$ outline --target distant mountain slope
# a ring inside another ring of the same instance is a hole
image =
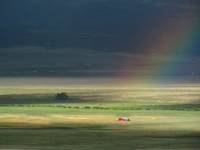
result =
[[[30,47],[20,47],[16,48],[0,48],[0,76],[11,75],[60,75],[114,75],[127,74],[139,72],[145,70],[151,69],[151,66],[147,65],[138,64],[138,61],[142,61],[147,62],[151,59],[152,55],[140,54],[134,54],[126,52],[113,52],[94,50],[81,49],[67,48],[58,48],[56,49],[52,48]],[[185,75],[190,76],[193,74],[197,75],[200,74],[199,65],[200,61],[199,57],[195,56],[188,56],[188,59],[182,58],[169,58],[165,61],[169,61],[171,64],[178,65],[185,68],[180,68],[172,72],[166,73],[164,72],[157,75]],[[123,64],[128,60],[132,60],[132,63],[127,66]],[[158,55],[155,59],[165,59]]]

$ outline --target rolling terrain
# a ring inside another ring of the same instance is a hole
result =
[[[141,85],[121,84],[121,86],[115,86],[121,82],[113,79],[82,78],[1,78],[0,93],[0,149],[70,149],[74,150],[91,149],[128,149],[176,149],[195,150],[199,149],[200,129],[199,127],[200,121],[199,117],[200,113],[200,88],[198,83],[181,82],[173,83]],[[59,92],[68,92],[69,99],[62,101],[55,99],[55,94]],[[131,121],[127,122],[118,122],[117,119],[122,116],[128,116]]]

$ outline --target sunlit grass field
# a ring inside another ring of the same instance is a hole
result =
[[[101,149],[110,150],[114,149],[119,150],[146,149],[151,150],[175,149],[184,150],[198,150],[200,147],[200,86],[198,82],[161,82],[154,84],[123,83],[123,81],[115,79],[91,78],[0,78],[0,149],[25,149],[80,150],[96,150]],[[70,99],[63,101],[59,101],[55,99],[55,94],[59,92],[67,92]],[[118,122],[117,118],[122,116],[128,116],[131,121],[127,122]]]

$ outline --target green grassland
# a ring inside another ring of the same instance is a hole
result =
[[[200,86],[198,83],[186,82],[169,83],[167,82],[155,84],[125,84],[121,81],[115,79],[85,78],[13,78],[0,78],[0,149],[26,149],[79,150],[110,150],[114,149],[119,150],[130,150],[134,149],[155,150],[175,149],[182,150],[198,150],[200,147]],[[59,92],[67,92],[69,96],[68,100],[62,101],[56,100],[55,94]],[[121,116],[127,116],[132,120],[128,122],[118,122],[117,118]]]

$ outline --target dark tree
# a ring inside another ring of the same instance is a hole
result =
[[[69,97],[67,93],[63,92],[59,93],[57,93],[55,97],[57,100],[65,100],[69,99]]]

